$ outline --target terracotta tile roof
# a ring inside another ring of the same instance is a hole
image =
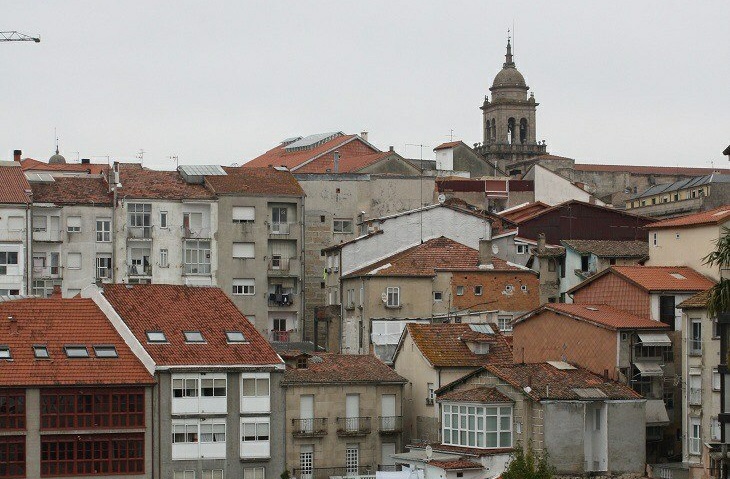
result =
[[[564,400],[577,400],[593,398],[601,398],[619,400],[641,399],[640,395],[628,386],[592,373],[585,369],[578,367],[571,369],[559,369],[548,363],[528,363],[520,364],[485,365],[483,369],[493,374],[537,401],[549,399]],[[524,390],[529,384],[530,392]]]
[[[166,199],[170,200],[213,199],[214,195],[201,184],[188,184],[177,171],[161,171],[144,168],[139,164],[119,164],[121,189],[119,195],[128,199]]]
[[[710,279],[688,267],[668,266],[612,266],[586,280],[569,291],[571,293],[605,274],[616,274],[630,281],[649,292],[658,291],[703,291],[712,287],[715,283]]]
[[[613,258],[641,258],[649,256],[649,247],[647,242],[641,241],[626,241],[604,240],[562,240],[562,244],[569,247],[579,253],[587,254],[590,253],[600,257]]]
[[[48,183],[33,183],[31,186],[33,193],[33,201],[43,203],[52,203],[65,205],[74,204],[92,204],[98,206],[111,206],[113,201],[113,197],[108,191],[108,186],[105,180],[100,177],[57,177],[54,182]]]
[[[287,151],[287,145],[283,144],[277,146],[256,158],[249,161],[244,166],[268,167],[269,166],[284,166],[291,170],[295,169],[304,163],[339,147],[359,137],[356,135],[345,135],[341,133],[330,140],[312,148],[293,151]]]
[[[578,200],[569,200],[562,203],[537,211],[530,216],[526,216],[518,221],[515,221],[518,225],[532,220],[553,211],[572,206],[573,205],[583,205],[589,208],[598,210],[609,211],[615,214],[637,218],[649,222],[655,223],[656,219],[639,215],[612,207],[589,203]]]
[[[709,298],[710,291],[709,289],[696,294],[677,305],[677,308],[684,309],[689,309],[693,308],[698,309],[705,309]]]
[[[435,367],[476,367],[494,363],[512,363],[512,353],[508,344],[503,335],[497,332],[496,325],[492,328],[496,333],[492,335],[483,334],[484,338],[490,344],[488,353],[483,355],[474,354],[469,348],[466,342],[462,340],[462,336],[472,333],[471,325],[460,323],[432,324],[424,324],[408,323],[406,326],[407,332],[426,359]]]
[[[392,369],[373,355],[359,355],[324,353],[314,353],[308,360],[307,368],[295,369],[287,369],[282,380],[282,384],[307,384],[314,383],[323,384],[330,383],[334,384],[347,383],[404,383],[408,381],[399,375]]]
[[[340,158],[338,165],[338,171],[341,173],[354,173],[389,156],[393,155],[397,157],[400,156],[391,151],[375,152],[367,154],[355,155],[351,155],[343,154]],[[300,174],[311,173],[323,173],[334,172],[334,159],[332,155],[323,155],[311,162],[297,169],[296,173]]]
[[[90,163],[86,164],[79,163],[51,164],[28,158],[24,158],[21,162],[23,170],[36,171],[64,172],[77,173],[87,173],[93,175],[99,175],[107,171],[109,167],[105,164]]]
[[[730,174],[730,169],[723,169],[692,167],[649,166],[629,165],[613,165],[591,164],[580,164],[576,163],[573,168],[578,171],[599,172],[626,172],[634,174],[652,174],[675,175],[698,176],[712,174],[713,172],[725,174]]]
[[[417,448],[422,448],[427,445],[431,446],[434,452],[452,453],[461,454],[466,456],[481,457],[506,454],[511,454],[514,450],[514,448],[503,448],[485,449],[450,445],[439,443],[430,443],[432,444],[419,444],[406,446],[410,449]],[[460,460],[464,460],[462,457]]]
[[[433,149],[435,151],[443,149],[452,148],[459,145],[463,144],[466,146],[463,141],[459,140],[455,141],[452,141],[443,143],[437,146]]]
[[[17,166],[0,166],[0,200],[0,204],[26,204],[31,202],[27,192],[31,191],[31,187],[24,174],[21,168]]]
[[[479,268],[479,251],[442,236],[413,247],[343,276],[343,278],[362,276],[404,276],[408,277],[417,276],[434,276],[438,270],[480,271],[490,272],[501,271],[529,271],[498,258],[492,257],[492,268]]]
[[[12,361],[2,360],[0,366],[0,383],[4,386],[99,385],[143,384],[152,384],[154,380],[147,370],[125,343],[100,309],[89,299],[32,298],[0,302],[0,343],[10,347]],[[119,358],[97,358],[92,345],[114,345]],[[67,358],[64,345],[85,345],[89,354],[88,358]],[[35,359],[33,345],[45,345],[51,359]],[[10,315],[16,320],[17,332],[13,332]]]
[[[432,460],[428,462],[429,466],[438,467],[445,470],[457,470],[480,469],[485,468],[479,463],[473,461],[462,459],[458,459],[456,460],[443,461],[441,460]]]
[[[245,166],[236,168],[224,167],[227,175],[205,176],[205,182],[215,194],[233,194],[273,196],[277,195],[288,196],[304,196],[304,192],[298,182],[289,171],[278,170],[272,167],[249,167]]]
[[[666,324],[646,318],[636,316],[628,312],[605,305],[581,304],[553,303],[548,303],[516,319],[515,326],[530,319],[538,316],[544,311],[552,311],[559,314],[563,314],[578,320],[590,323],[602,327],[614,330],[621,329],[668,329]]]
[[[155,284],[143,285],[108,284],[103,287],[104,295],[153,359],[158,366],[204,365],[266,365],[281,364],[282,360],[256,329],[239,311],[223,291],[218,288]],[[145,331],[162,331],[168,340],[168,344],[148,343]],[[186,343],[182,331],[201,331],[206,343]],[[241,331],[246,339],[245,343],[227,343],[225,331]]]
[[[538,213],[546,209],[550,208],[550,206],[544,203],[538,201],[529,203],[503,211],[497,214],[507,219],[516,223],[533,216]]]
[[[664,220],[647,225],[646,229],[656,229],[682,227],[687,227],[703,225],[718,224],[718,225],[730,220],[730,205],[724,205],[724,206],[710,210]]]
[[[443,401],[472,402],[487,403],[496,403],[513,402],[511,399],[500,392],[494,387],[481,386],[475,388],[460,390],[455,390],[442,394],[438,395],[438,400]]]

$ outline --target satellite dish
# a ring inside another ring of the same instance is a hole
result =
[[[381,299],[383,303],[387,303],[387,292],[383,292],[381,296]]]
[[[425,449],[426,456],[426,460],[429,461],[432,459],[433,455],[433,450],[431,446],[429,445],[427,445]]]
[[[446,201],[446,197],[445,194],[439,194],[438,198],[438,202],[441,204],[442,204]]]

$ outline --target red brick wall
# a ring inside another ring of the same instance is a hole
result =
[[[479,303],[488,303],[483,305],[485,309],[511,311],[529,311],[539,306],[539,280],[535,274],[521,271],[500,273],[487,271],[473,272],[454,272],[451,279],[452,306],[461,309],[469,308]],[[483,289],[482,295],[478,296],[473,293],[475,285],[482,285]],[[464,293],[461,297],[457,295],[457,286],[464,286]],[[505,288],[510,283],[513,287],[512,294],[505,294]],[[521,285],[527,285],[527,292],[522,292]]]
[[[616,332],[591,325],[551,311],[544,311],[537,316],[516,324],[513,331],[513,357],[515,362],[526,362],[526,363],[564,360],[581,366],[603,376],[605,369],[613,379],[617,379],[617,357]]]
[[[608,273],[577,291],[573,297],[573,302],[579,304],[603,304],[627,311],[639,316],[651,318],[650,301],[650,294],[627,281],[622,279],[614,274]]]

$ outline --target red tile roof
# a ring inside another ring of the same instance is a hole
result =
[[[306,162],[338,148],[351,141],[360,141],[358,135],[347,135],[341,134],[313,148],[293,151],[287,151],[287,145],[283,144],[277,146],[256,158],[249,161],[243,166],[256,166],[260,167],[277,166],[284,166],[291,170],[295,170]],[[373,149],[368,147],[371,151]]]
[[[433,149],[435,151],[443,149],[453,148],[454,147],[463,144],[466,146],[463,141],[459,140],[455,141],[452,141],[443,143],[437,146]]]
[[[104,295],[153,359],[158,366],[204,365],[268,365],[281,364],[282,360],[256,329],[240,312],[221,289],[209,287],[195,287],[157,284],[143,285],[108,284],[103,287]],[[164,331],[168,344],[147,343],[146,331]],[[207,343],[186,343],[182,331],[200,331]],[[246,339],[246,343],[227,343],[225,331],[241,331]]]
[[[684,309],[689,309],[693,308],[698,309],[706,309],[710,293],[710,289],[696,294],[677,305],[677,308]]]
[[[227,175],[213,175],[205,177],[205,182],[212,191],[217,194],[231,194],[273,196],[304,196],[304,192],[298,182],[289,171],[278,170],[272,167],[251,167],[245,166],[236,168],[224,167]]]
[[[660,221],[647,225],[647,229],[656,229],[682,227],[686,227],[715,224],[718,225],[730,221],[730,205],[725,205],[720,207],[710,210],[673,218]]]
[[[494,387],[480,386],[475,388],[460,390],[455,390],[438,395],[438,400],[443,401],[471,402],[486,403],[495,403],[514,402],[510,398],[503,394]]]
[[[71,163],[51,164],[28,158],[24,158],[21,162],[23,170],[36,171],[62,172],[77,173],[81,172],[96,175],[100,175],[109,169],[108,165],[91,163],[87,164],[77,163]]]
[[[0,166],[0,204],[25,204],[30,203],[30,199],[27,193],[32,190],[21,168],[13,165],[14,166]]]
[[[658,321],[654,321],[650,319],[639,317],[625,311],[621,310],[605,305],[553,303],[547,303],[539,308],[522,316],[515,321],[515,326],[530,319],[538,316],[544,311],[551,311],[560,314],[566,315],[574,319],[590,323],[602,327],[614,330],[621,329],[668,329],[667,325]]]
[[[525,364],[506,364],[498,365],[494,364],[486,365],[483,369],[491,373],[536,400],[554,399],[559,400],[577,400],[595,398],[602,398],[618,400],[626,400],[641,399],[640,395],[628,386],[592,373],[585,369],[578,367],[571,369],[559,369],[548,363],[529,363]],[[445,386],[452,387],[467,377]],[[477,375],[478,371],[467,376]],[[524,389],[529,386],[529,392]]]
[[[533,202],[498,213],[499,215],[509,220],[517,223],[527,218],[531,217],[544,210],[550,208],[550,206],[542,202]]]
[[[140,361],[129,348],[103,313],[91,299],[74,298],[70,299],[47,299],[31,298],[0,302],[0,342],[10,347],[12,361],[0,360],[0,384],[7,386],[105,385],[153,384],[154,379]],[[67,358],[64,349],[64,345],[85,345],[89,353],[89,358]],[[92,345],[114,345],[119,358],[97,358]],[[35,359],[33,345],[45,345],[51,359]],[[15,319],[16,333],[12,323],[8,319],[9,315]]]
[[[345,278],[360,276],[383,276],[387,277],[398,276],[422,276],[426,277],[434,276],[438,270],[478,271],[492,272],[505,271],[522,271],[533,272],[510,264],[500,258],[492,257],[492,268],[479,268],[479,251],[442,236],[413,247],[343,276]]]
[[[315,383],[319,384],[366,383],[404,383],[408,381],[399,375],[392,369],[373,355],[359,355],[324,353],[313,353],[308,360],[307,368],[287,369],[282,380],[282,384],[308,384]]]
[[[365,154],[351,155],[343,154],[340,158],[338,165],[338,171],[341,173],[355,173],[362,169],[390,156],[400,157],[392,151],[386,151],[384,152],[376,152]],[[313,161],[297,169],[296,173],[300,174],[311,173],[325,173],[334,172],[334,159],[332,155],[322,155]]]
[[[130,199],[166,199],[170,200],[213,199],[214,195],[204,186],[199,184],[188,184],[177,171],[161,171],[144,168],[139,164],[120,164],[119,167],[121,188],[118,195]]]
[[[77,204],[88,204],[98,206],[111,206],[113,201],[113,197],[108,191],[108,185],[104,179],[100,177],[57,177],[54,182],[48,183],[33,183],[31,186],[33,193],[33,201],[43,203],[52,203],[64,205]]]
[[[477,457],[493,456],[496,455],[509,454],[513,452],[515,448],[500,448],[486,449],[460,446],[450,445],[439,443],[433,443],[429,444],[434,452],[453,453]],[[418,449],[423,448],[426,444],[407,445],[408,449]]]
[[[647,241],[628,241],[606,240],[564,240],[560,242],[579,253],[587,254],[592,253],[599,257],[608,258],[648,258],[649,254],[649,247]]]
[[[427,463],[431,466],[438,467],[445,470],[458,470],[481,469],[485,468],[481,464],[476,462],[463,459],[459,459],[455,460],[444,461],[440,460],[432,460]]]
[[[489,353],[481,355],[475,354],[469,349],[466,341],[462,340],[462,336],[469,335],[473,332],[470,325],[461,323],[431,324],[424,324],[408,323],[405,328],[413,341],[430,364],[435,367],[476,367],[494,363],[512,363],[512,353],[508,344],[503,335],[498,332],[496,326],[491,327],[496,333],[492,335],[482,334],[485,342],[489,342]]]
[[[597,172],[626,172],[634,174],[650,174],[696,176],[708,175],[714,173],[730,174],[730,169],[723,169],[692,167],[651,166],[627,165],[613,165],[591,164],[580,164],[576,163],[573,168],[578,171]]]
[[[689,267],[677,266],[612,266],[591,277],[567,292],[571,294],[607,274],[615,274],[629,281],[648,292],[663,291],[677,291],[698,292],[711,288],[715,283],[710,279]]]

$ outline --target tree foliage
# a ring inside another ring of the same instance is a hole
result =
[[[721,278],[719,282],[709,290],[706,306],[707,304],[708,313],[711,317],[726,311],[730,311],[730,279]],[[705,264],[712,266],[716,266],[721,270],[730,267],[730,229],[723,227],[722,234],[715,242],[715,249],[703,258]]]
[[[505,471],[501,476],[504,479],[553,479],[555,472],[554,467],[549,464],[549,456],[547,451],[537,452],[533,449],[531,440],[529,441],[526,450],[521,443],[518,443],[512,455],[512,458]]]

